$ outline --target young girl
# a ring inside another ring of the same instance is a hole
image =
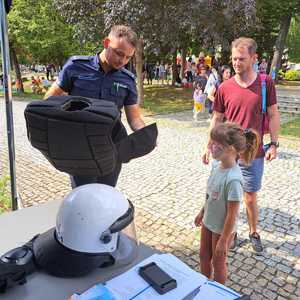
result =
[[[193,110],[194,114],[193,117],[195,121],[198,121],[198,115],[201,113],[205,112],[205,106],[206,94],[203,93],[204,88],[203,87],[201,83],[196,81],[195,86],[195,88],[193,96],[194,102],[194,106]]]
[[[243,130],[240,126],[233,123],[222,123],[217,125],[212,130],[210,134],[211,140],[210,148],[212,156],[217,162],[213,168],[208,181],[207,188],[206,201],[204,206],[195,219],[195,226],[201,226],[200,264],[201,272],[210,279],[214,273],[213,279],[225,285],[227,277],[227,259],[228,249],[231,242],[236,231],[236,224],[239,211],[239,205],[243,195],[242,180],[242,174],[237,162],[238,159],[242,160],[244,164],[249,164],[255,157],[259,144],[259,137],[258,133],[250,129]]]

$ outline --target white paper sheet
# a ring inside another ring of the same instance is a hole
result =
[[[207,281],[204,285],[200,287],[200,291],[199,292],[194,299],[195,300],[233,300],[241,296],[240,295],[240,294],[229,288],[225,287],[225,286],[214,281],[210,282],[211,281]]]
[[[170,254],[154,254],[131,269],[130,270],[111,280],[106,283],[106,287],[111,291],[117,300],[164,300],[179,300],[184,298],[207,281],[207,278],[199,273],[193,270],[179,259]],[[170,291],[163,295],[158,294],[147,282],[142,279],[138,273],[138,268],[151,262],[155,262],[162,269],[177,281],[177,288]]]

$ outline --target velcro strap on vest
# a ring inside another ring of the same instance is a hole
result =
[[[147,126],[131,134],[126,138],[122,139],[119,143],[116,144],[118,154],[118,158],[120,162],[125,163],[129,162],[131,159],[140,157],[145,155],[151,152],[155,147],[158,134],[158,131],[156,123]]]

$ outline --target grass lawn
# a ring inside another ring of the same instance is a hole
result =
[[[280,135],[294,137],[300,138],[300,117],[293,120],[282,125],[281,126]]]
[[[43,99],[44,95],[44,92],[43,94],[39,94],[33,93],[31,87],[30,88],[31,82],[30,80],[27,80],[23,82],[24,90],[26,92],[22,93],[17,92],[15,87],[13,84],[12,91],[12,96],[15,97],[19,98],[36,99]],[[4,92],[3,89],[4,88],[0,89],[0,97],[2,97],[4,96]]]
[[[26,91],[26,88],[24,93],[20,93],[13,90],[12,92],[12,96],[18,98],[23,98],[35,100],[42,100],[44,96],[44,94],[36,94],[29,91]],[[0,97],[4,97],[3,91],[2,93],[0,90]]]
[[[193,104],[193,93],[192,89],[167,86],[153,85],[145,85],[144,88],[145,94],[144,99],[144,103],[141,107],[147,112],[151,114],[163,114],[182,111],[185,110],[192,110]]]
[[[164,114],[186,110],[191,110],[193,106],[193,93],[192,89],[188,88],[180,88],[168,86],[152,85],[149,86],[145,85],[144,88],[144,103],[142,106],[143,111],[147,114]],[[30,81],[23,82],[24,86],[25,93],[18,93],[13,88],[13,97],[33,99],[42,99],[44,96],[44,94],[36,94],[32,93],[30,86]],[[2,91],[0,91],[0,96],[4,96]]]
[[[2,176],[4,177],[0,177],[0,214],[6,211],[10,210],[11,206],[11,200],[9,194],[9,193],[7,190],[7,186],[9,182],[9,177],[7,176]]]

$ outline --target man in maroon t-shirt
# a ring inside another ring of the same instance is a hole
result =
[[[214,113],[210,125],[210,130],[218,123],[225,119],[240,125],[244,128],[254,128],[263,138],[262,127],[262,112],[261,81],[259,75],[254,71],[253,66],[256,60],[256,54],[257,44],[253,39],[247,38],[238,38],[232,42],[232,62],[236,75],[220,85],[214,103]],[[258,216],[257,193],[261,187],[261,183],[264,165],[264,158],[270,161],[276,158],[277,154],[278,140],[278,134],[280,126],[280,121],[278,109],[276,102],[276,93],[274,84],[271,78],[267,77],[266,81],[267,91],[267,110],[270,120],[270,131],[271,145],[265,153],[263,147],[263,140],[261,137],[261,144],[255,160],[248,166],[240,164],[244,180],[244,200],[246,205],[249,228],[250,229],[249,236],[254,251],[262,253],[263,249],[259,235],[257,231]],[[208,165],[210,152],[209,148],[210,140],[202,159]]]

